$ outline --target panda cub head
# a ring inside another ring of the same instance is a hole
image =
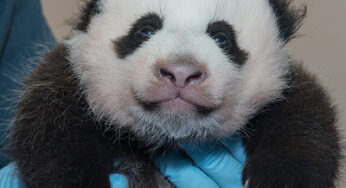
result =
[[[66,41],[70,54],[70,61],[93,113],[98,118],[106,121],[111,129],[129,131],[145,142],[177,142],[209,139],[229,135],[238,130],[265,105],[281,97],[282,90],[287,87],[286,75],[289,65],[288,56],[284,47],[296,30],[305,12],[293,9],[288,0],[127,0],[92,0],[86,7],[72,37]]]

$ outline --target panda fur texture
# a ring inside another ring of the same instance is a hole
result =
[[[243,173],[243,183],[248,182],[250,188],[334,188],[339,172],[341,156],[340,138],[336,126],[336,112],[326,93],[313,76],[290,58],[284,45],[293,37],[305,15],[306,9],[295,8],[290,0],[206,0],[202,2],[197,0],[90,0],[82,11],[70,37],[46,55],[24,84],[11,135],[12,156],[17,163],[21,177],[28,187],[62,187],[66,188],[87,187],[110,187],[109,174],[118,173],[127,175],[129,187],[173,187],[149,159],[170,149],[177,149],[179,144],[189,142],[203,142],[228,137],[237,132],[241,132],[247,157]],[[113,167],[114,159],[123,159],[118,167]]]

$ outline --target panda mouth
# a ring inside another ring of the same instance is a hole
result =
[[[196,104],[185,99],[180,96],[176,96],[175,98],[159,102],[161,106],[162,109],[172,110],[177,111],[181,111],[190,110],[191,108],[195,108]]]
[[[200,115],[201,115],[205,116],[210,114],[216,109],[197,104],[189,100],[184,98],[180,95],[175,96],[175,97],[158,101],[145,101],[143,100],[139,97],[135,97],[135,98],[138,103],[145,111],[152,112],[165,111],[169,112],[184,113],[190,113],[194,112]]]

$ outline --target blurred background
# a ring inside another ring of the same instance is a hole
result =
[[[307,4],[308,8],[308,13],[300,32],[302,36],[292,41],[288,46],[293,57],[304,62],[305,67],[312,72],[316,74],[323,84],[329,91],[335,103],[338,107],[340,113],[339,115],[340,119],[339,123],[341,132],[346,132],[346,43],[346,0],[294,0],[297,5]],[[71,28],[67,23],[77,14],[79,9],[83,3],[83,0],[41,0],[44,13],[58,41],[60,41],[69,33]],[[339,188],[346,188],[346,178],[342,178]]]

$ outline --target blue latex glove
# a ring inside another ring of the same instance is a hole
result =
[[[179,188],[217,188],[221,187],[230,188],[228,187],[237,188],[243,188],[241,176],[246,157],[240,136],[233,136],[231,139],[223,140],[222,143],[217,143],[205,144],[196,146],[192,145],[185,145],[181,147],[191,159],[189,159],[180,153],[172,151],[163,156],[159,157],[156,163],[166,177]]]
[[[0,188],[20,188],[24,187],[22,182],[21,181],[18,177],[18,173],[16,169],[16,167],[14,163],[10,163],[10,164],[0,170]]]
[[[127,180],[125,176],[118,174],[114,174],[110,176],[111,188],[127,188]]]

